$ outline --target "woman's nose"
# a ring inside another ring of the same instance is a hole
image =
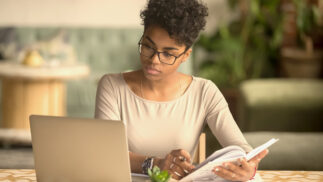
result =
[[[151,62],[156,64],[160,63],[160,62],[159,58],[158,53],[155,53],[151,58]]]

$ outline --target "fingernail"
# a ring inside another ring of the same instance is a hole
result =
[[[186,162],[186,158],[182,156],[179,157],[180,161],[184,162],[185,160]]]
[[[221,170],[219,168],[215,168],[216,173],[217,172]]]
[[[241,167],[243,159],[241,158],[239,158],[237,164],[237,165]]]

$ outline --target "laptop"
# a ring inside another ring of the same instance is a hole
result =
[[[51,182],[55,181],[64,182],[78,182],[93,181],[98,182],[102,181],[121,182],[131,182],[131,174],[127,140],[125,126],[122,121],[118,121],[94,119],[63,117],[50,116],[32,115],[30,118],[30,125],[35,166],[37,181],[42,182]]]

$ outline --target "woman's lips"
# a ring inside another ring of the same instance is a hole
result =
[[[150,67],[146,67],[146,72],[149,74],[156,75],[160,73],[160,71],[156,69]]]

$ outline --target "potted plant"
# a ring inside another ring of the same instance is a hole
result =
[[[281,52],[281,63],[282,75],[288,77],[311,78],[317,78],[322,74],[323,56],[322,44],[323,40],[323,33],[322,12],[319,8],[318,3],[321,1],[296,0],[291,1],[285,1],[284,7],[285,13],[285,18],[284,22],[285,26],[285,39],[287,40],[286,45],[282,47]],[[292,39],[289,32],[296,32]],[[291,43],[287,41],[293,41]]]
[[[239,18],[231,22],[227,25],[223,25],[212,35],[202,34],[195,48],[194,57],[196,61],[201,62],[198,66],[199,69],[195,71],[199,76],[207,78],[213,81],[220,89],[228,101],[231,111],[235,118],[236,112],[236,107],[238,96],[238,85],[244,80],[254,78],[272,77],[276,75],[276,71],[282,34],[282,16],[279,12],[280,0],[264,1],[254,0],[248,1],[231,1],[233,10],[239,9],[240,14]],[[198,60],[200,49],[207,54],[203,60]]]
[[[148,174],[150,178],[149,182],[167,182],[171,179],[171,175],[169,174],[167,170],[161,171],[159,167],[155,166],[154,166],[152,170],[150,169],[148,169]]]

